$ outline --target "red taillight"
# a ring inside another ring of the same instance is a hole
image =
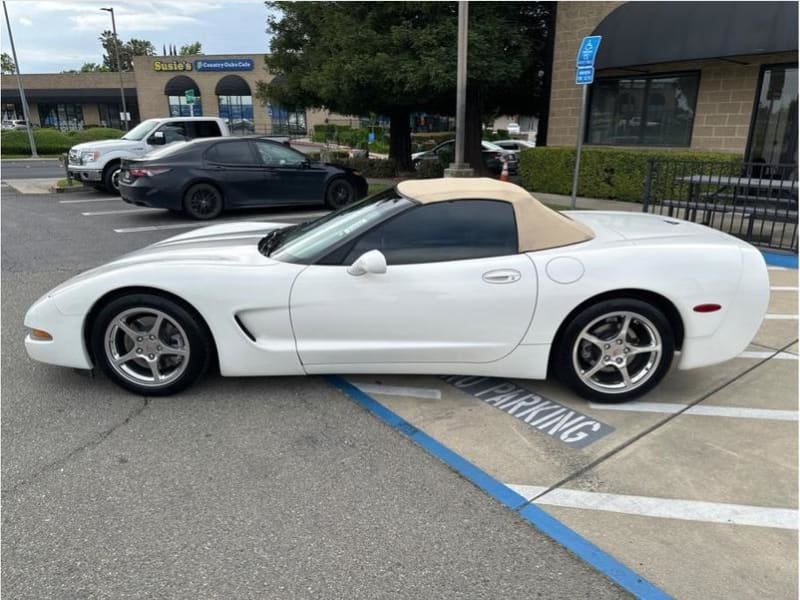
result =
[[[700,313],[708,313],[717,311],[721,309],[721,306],[718,304],[709,303],[707,304],[702,304],[698,305],[693,308],[694,311]]]
[[[167,168],[156,168],[152,167],[146,168],[141,168],[133,167],[129,168],[129,172],[132,177],[148,177],[168,172],[171,169]]]

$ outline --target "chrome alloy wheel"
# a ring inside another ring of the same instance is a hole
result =
[[[622,394],[640,387],[652,377],[662,360],[662,340],[657,328],[651,321],[639,314],[628,311],[616,311],[604,315],[594,320],[579,333],[572,350],[572,357],[574,369],[584,384],[593,389],[608,394]]]
[[[145,307],[138,307],[123,311],[110,321],[105,333],[105,347],[106,357],[113,370],[126,380],[139,385],[156,388],[167,385],[176,380],[183,374],[189,364],[190,350],[186,333],[179,323],[165,313],[157,309]]]

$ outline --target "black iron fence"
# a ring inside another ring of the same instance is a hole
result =
[[[643,211],[666,215],[704,224],[733,235],[758,246],[772,249],[798,251],[798,164],[770,164],[738,161],[718,162],[705,162],[662,159],[649,159],[643,199]]]

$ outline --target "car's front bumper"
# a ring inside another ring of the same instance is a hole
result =
[[[89,168],[79,165],[68,165],[68,170],[70,178],[79,181],[90,184],[95,183],[102,183],[102,178],[103,174],[102,169]]]
[[[79,315],[68,316],[61,313],[52,298],[45,296],[37,301],[28,311],[24,319],[24,325],[30,329],[34,328],[46,331],[52,336],[52,340],[41,340],[32,338],[29,333],[25,339],[25,346],[28,356],[34,360],[50,364],[81,369],[91,369],[93,366],[88,354],[83,336],[83,317]]]

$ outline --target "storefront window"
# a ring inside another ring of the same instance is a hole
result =
[[[750,162],[774,164],[796,164],[798,144],[798,70],[796,66],[767,66],[762,70],[761,79],[755,112],[748,156]]]
[[[169,116],[176,117],[203,116],[201,100],[200,96],[196,94],[194,100],[193,108],[187,103],[184,95],[174,96],[168,96]]]
[[[252,97],[249,95],[223,95],[218,96],[219,102],[219,117],[225,119],[232,134],[237,135],[243,135],[255,133],[253,106]]]
[[[2,102],[2,121],[15,120],[19,120],[24,119],[24,114],[20,103],[12,102]]]
[[[38,107],[41,127],[47,127],[56,128],[63,131],[83,129],[84,124],[82,108],[80,104],[51,104],[39,103]]]
[[[272,125],[272,133],[275,135],[305,135],[307,131],[306,115],[305,110],[295,110],[279,105],[268,104],[267,109]]]
[[[595,144],[689,147],[696,103],[699,77],[697,73],[676,75],[610,79],[600,79],[592,87],[586,143]]]

